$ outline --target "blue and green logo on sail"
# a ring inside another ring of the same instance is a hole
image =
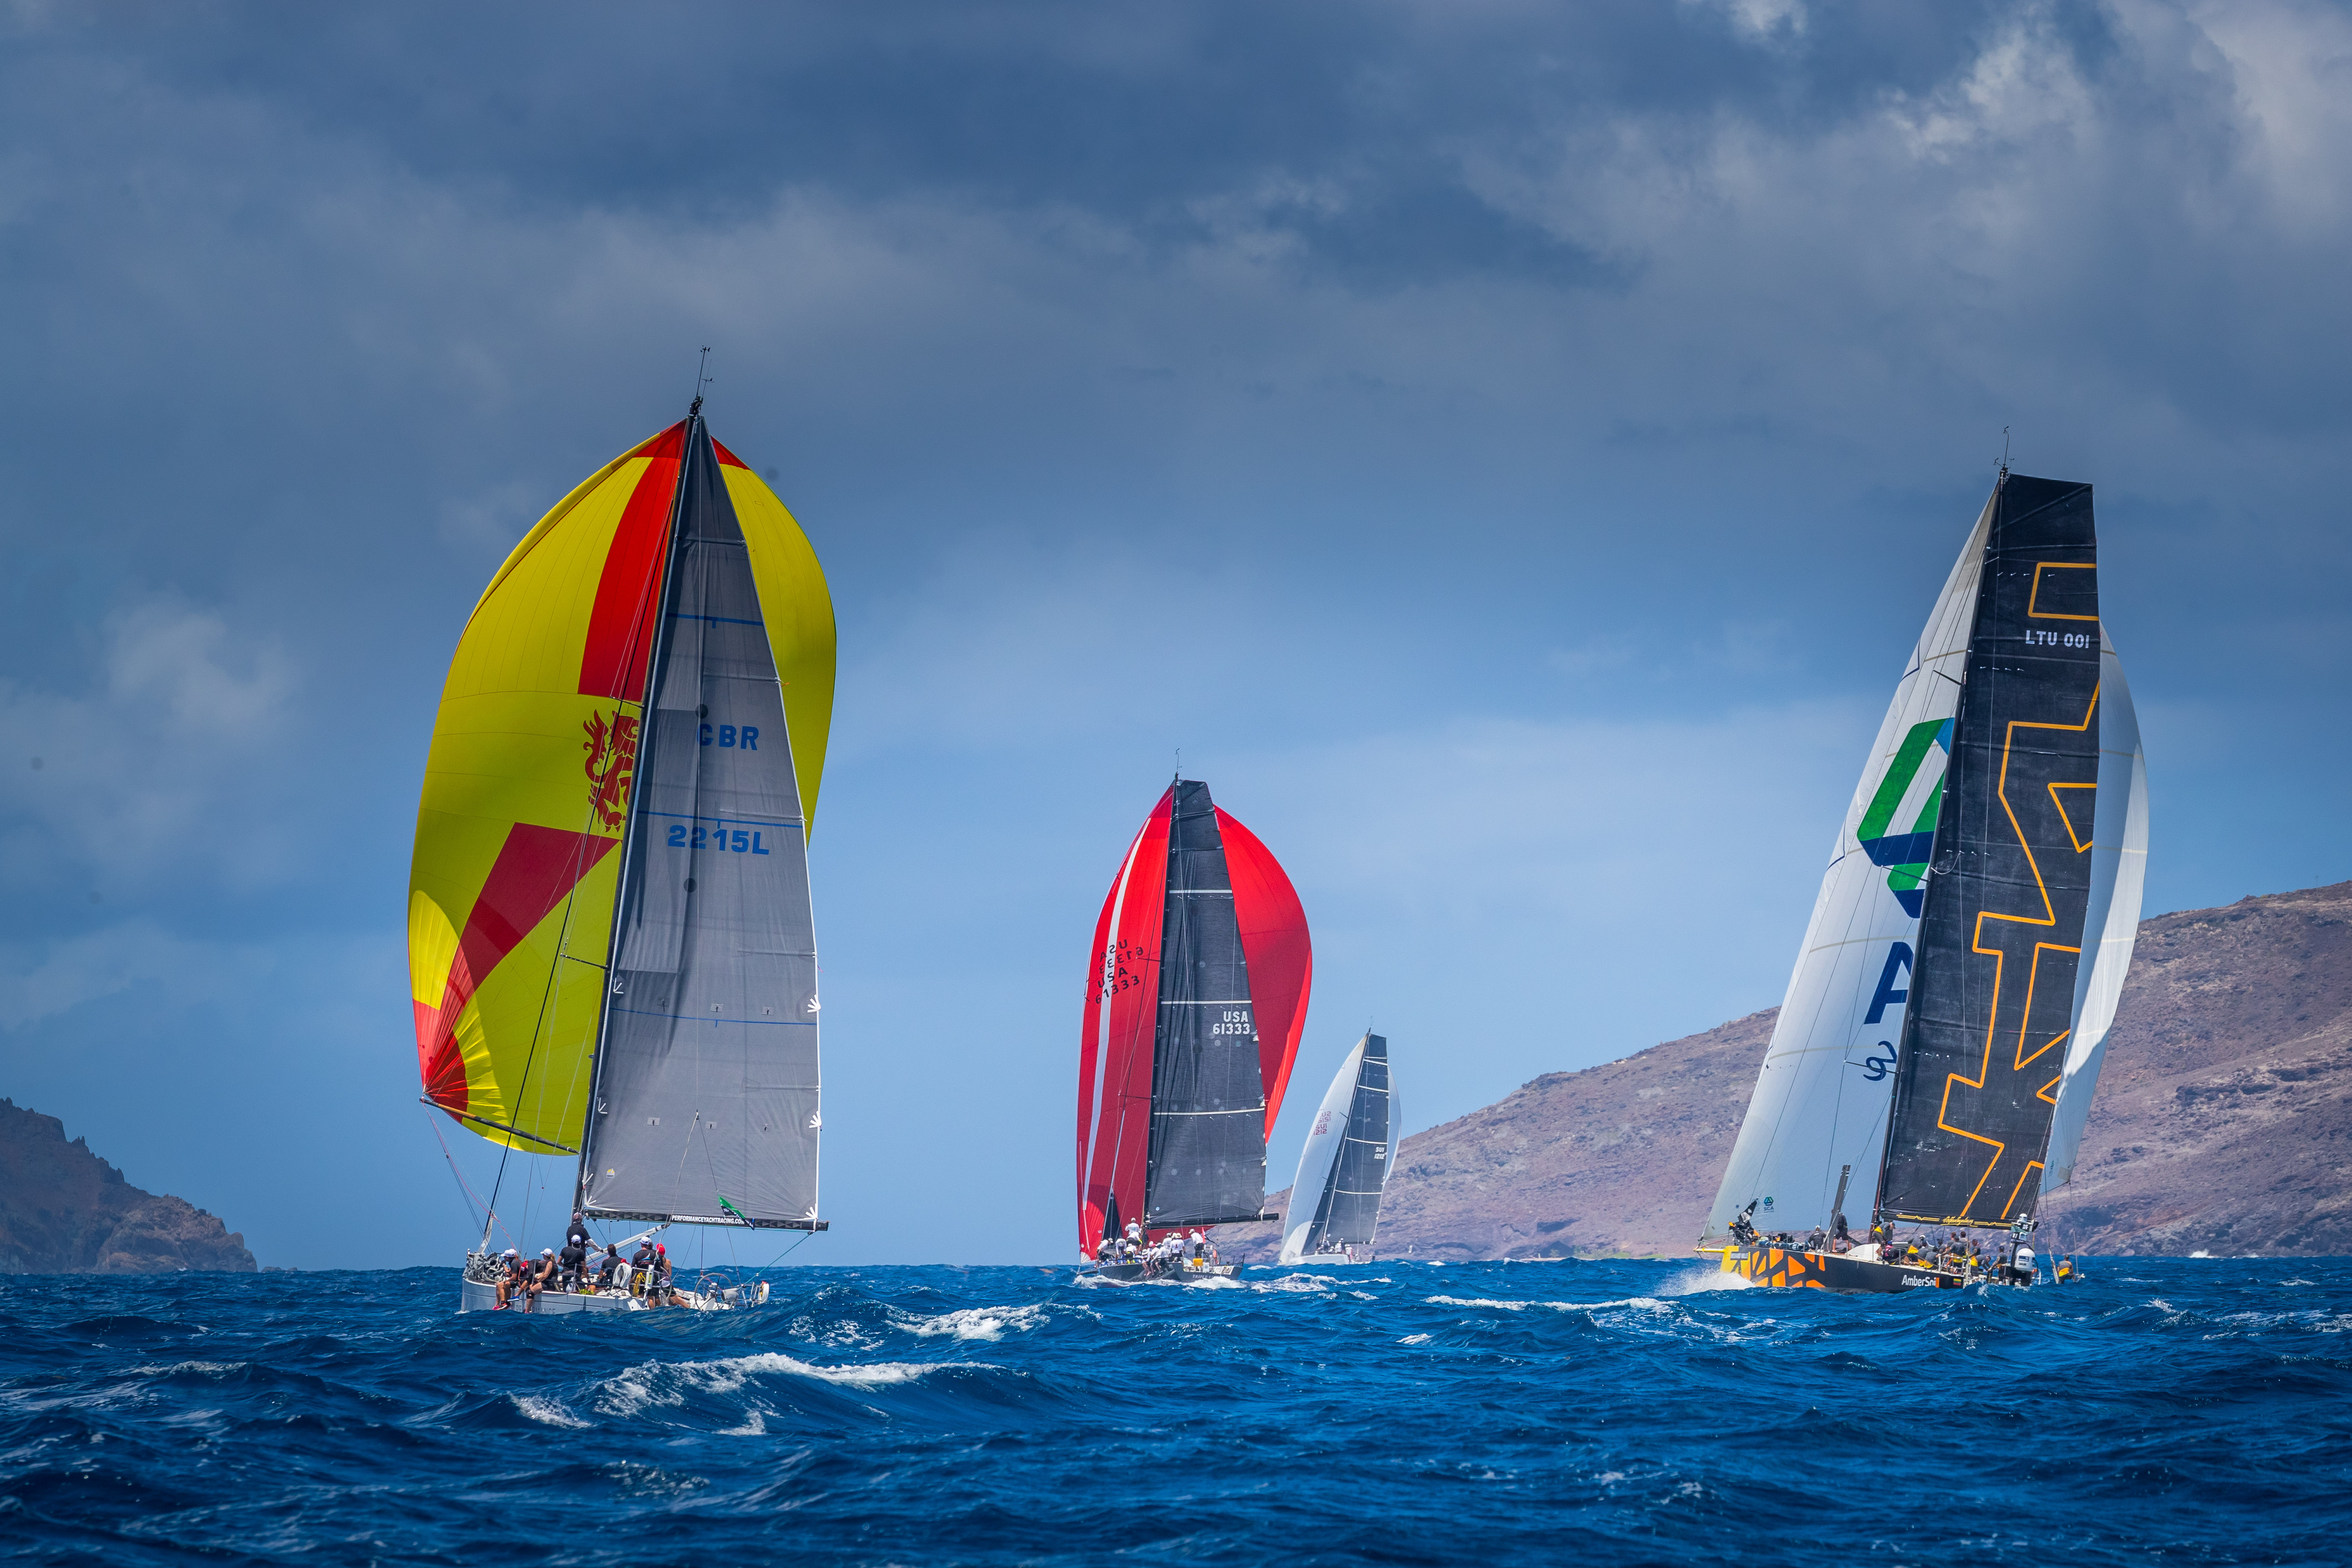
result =
[[[1945,766],[1950,752],[1951,719],[1922,721],[1910,728],[1857,827],[1858,844],[1874,866],[1889,868],[1888,887],[1908,916],[1917,919],[1925,898],[1922,891],[1943,795]],[[1909,821],[1907,831],[1890,832],[1898,821]]]

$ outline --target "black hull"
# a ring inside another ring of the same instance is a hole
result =
[[[1840,1255],[1760,1246],[1753,1248],[1726,1250],[1721,1271],[1737,1274],[1759,1285],[1829,1289],[1846,1292],[1901,1294],[1922,1289],[1955,1289],[1969,1282],[1965,1275],[1906,1264],[1894,1264],[1857,1259]]]

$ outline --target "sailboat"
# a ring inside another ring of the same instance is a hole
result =
[[[2131,694],[2100,616],[2092,486],[2010,474],[2005,466],[1937,600],[1892,700],[1839,833],[1750,1102],[1699,1245],[1724,1268],[1759,1283],[1882,1291],[1957,1287],[1980,1279],[2029,1284],[2038,1274],[2031,1246],[2040,1196],[2070,1179],[2139,921],[2147,835],[2145,764]],[[1854,1237],[1848,1215],[1867,1205],[1868,1238]]]
[[[423,1102],[504,1150],[572,1160],[572,1208],[592,1221],[671,1225],[819,1231],[819,994],[806,844],[824,754],[835,679],[835,621],[823,571],[801,528],[762,480],[708,432],[698,395],[686,419],[629,449],[585,479],[531,528],[488,584],[458,640],[436,719],[415,833],[409,907],[409,948]],[[460,1310],[493,1306],[499,1267],[489,1252],[499,1194],[493,1188],[480,1247],[467,1257]],[[537,1311],[628,1310],[636,1296],[586,1290],[540,1293]],[[689,1305],[737,1305],[766,1297],[761,1284],[683,1293]]]
[[[1399,1122],[1385,1037],[1367,1031],[1342,1062],[1326,1095],[1301,1153],[1278,1261],[1283,1264],[1331,1265],[1370,1262],[1382,1194],[1391,1168],[1391,1133]]]
[[[1244,825],[1214,804],[1207,783],[1177,778],[1133,838],[1102,907],[1089,958],[1079,1065],[1076,1141],[1079,1251],[1099,1275],[1116,1279],[1234,1274],[1186,1243],[1188,1230],[1276,1217],[1265,1212],[1265,1150],[1303,1033],[1313,961],[1306,920],[1289,879],[1270,852]]]

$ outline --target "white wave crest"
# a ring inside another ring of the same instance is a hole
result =
[[[519,1411],[529,1419],[549,1426],[572,1429],[584,1429],[590,1426],[590,1423],[574,1415],[558,1402],[538,1396],[527,1395],[509,1395]]]
[[[1426,1333],[1416,1333],[1401,1338],[1397,1342],[1402,1345],[1417,1345],[1430,1342],[1433,1336]]]
[[[869,1389],[909,1383],[950,1367],[985,1367],[980,1363],[891,1363],[823,1367],[778,1352],[764,1352],[703,1363],[647,1362],[602,1382],[596,1408],[607,1414],[624,1417],[651,1407],[681,1405],[688,1391],[726,1394],[740,1390],[751,1378],[781,1374],[853,1388]]]
[[[1754,1281],[1738,1273],[1727,1273],[1717,1268],[1694,1267],[1671,1278],[1660,1287],[1662,1294],[1669,1298],[1716,1291],[1757,1289]]]
[[[1429,1303],[1518,1311],[1530,1308],[1540,1308],[1560,1311],[1580,1311],[1625,1308],[1650,1310],[1664,1310],[1667,1305],[1657,1298],[1637,1297],[1594,1302],[1533,1300],[1510,1300],[1479,1298],[1456,1298],[1440,1295],[1425,1299]]]
[[[921,1318],[902,1314],[896,1327],[919,1337],[949,1336],[961,1341],[995,1342],[1007,1331],[1027,1331],[1040,1325],[1045,1318],[1043,1307],[1034,1304],[1015,1307],[970,1308]]]
[[[167,1365],[141,1365],[131,1370],[135,1376],[166,1376],[184,1373],[210,1375],[219,1375],[241,1370],[250,1363],[188,1360]]]

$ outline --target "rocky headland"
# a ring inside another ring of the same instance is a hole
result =
[[[2156,917],[2142,923],[2074,1181],[2045,1199],[2041,1214],[2051,1241],[2084,1253],[2352,1254],[2352,882]],[[1403,1141],[1384,1201],[1378,1247],[1386,1255],[1465,1259],[1552,1256],[1687,1256],[1723,1172],[1778,1009],[1768,1009],[1599,1067],[1537,1078],[1497,1103]],[[1269,1260],[1278,1246],[1278,1226],[1223,1226],[1217,1237],[1227,1257]],[[1401,1081],[1410,1085],[1411,1054],[1393,1045]],[[1286,1211],[1286,1192],[1267,1206]]]
[[[120,1170],[89,1151],[84,1139],[67,1140],[62,1121],[0,1099],[0,1273],[153,1274],[189,1270],[253,1272],[257,1267],[240,1233],[229,1233],[220,1219],[176,1196],[150,1194],[127,1183]]]

